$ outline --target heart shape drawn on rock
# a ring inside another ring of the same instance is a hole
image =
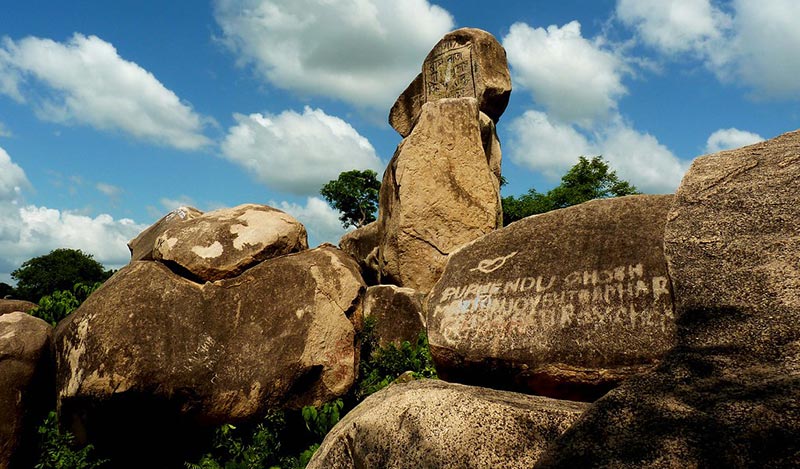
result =
[[[470,269],[471,272],[477,270],[484,273],[490,273],[495,271],[502,267],[506,262],[509,259],[514,256],[519,252],[516,251],[511,253],[506,256],[502,256],[494,259],[487,259],[481,260],[475,268]]]

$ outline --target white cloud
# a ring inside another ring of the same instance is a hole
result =
[[[291,215],[301,222],[306,228],[309,238],[309,242],[310,246],[315,246],[327,241],[337,246],[340,239],[348,230],[343,228],[339,219],[340,213],[329,206],[325,201],[318,197],[308,197],[305,205],[296,204],[284,201],[277,203],[270,200],[270,205],[280,209]]]
[[[0,91],[18,100],[23,98],[18,84],[31,76],[49,88],[50,99],[36,100],[37,113],[42,119],[59,123],[83,123],[102,130],[118,130],[142,139],[182,149],[197,149],[212,143],[203,134],[204,119],[162,84],[149,72],[138,65],[120,57],[113,45],[95,36],[86,36],[76,33],[66,44],[35,37],[28,37],[15,42],[5,37],[0,48]]]
[[[358,106],[386,109],[419,72],[422,61],[433,45],[447,32],[453,28],[453,19],[447,11],[424,0],[347,0],[337,1],[315,0],[216,0],[215,17],[223,32],[223,41],[238,55],[240,64],[253,64],[261,75],[276,86],[306,95],[318,95],[336,98]]]
[[[23,188],[30,185],[22,168],[15,164],[11,159],[7,152],[2,148],[0,148],[0,204],[7,203],[17,203]]]
[[[715,153],[724,150],[737,148],[764,141],[764,138],[758,134],[733,128],[720,129],[712,133],[707,140],[706,149],[706,153]]]
[[[339,118],[325,114],[322,110],[306,107],[302,115],[288,109],[278,115],[265,114],[235,115],[238,125],[231,128],[222,144],[222,152],[226,158],[247,168],[262,182],[272,188],[286,192],[303,195],[316,194],[323,184],[335,178],[343,171],[361,169],[383,170],[383,165],[371,144],[346,122]]]
[[[641,191],[651,193],[666,193],[675,191],[689,163],[679,159],[652,135],[637,131],[616,118],[588,137],[570,125],[553,121],[547,114],[535,111],[528,111],[510,122],[512,137],[509,143],[509,154],[512,161],[529,169],[540,172],[552,180],[556,180],[577,162],[579,156],[590,156],[602,155],[621,178],[633,183]]]
[[[3,122],[0,122],[0,137],[11,137],[14,135],[13,134],[7,127]]]
[[[95,185],[96,189],[107,196],[111,198],[116,198],[122,193],[122,189],[116,186],[106,183],[100,182]]]
[[[800,3],[795,0],[734,0],[723,10],[710,0],[619,0],[617,4],[617,17],[625,24],[633,28],[644,43],[677,59],[681,58],[678,54],[689,54],[699,58],[721,81],[738,83],[753,88],[757,96],[771,98],[800,98],[800,55],[795,53],[800,47],[800,30],[796,26],[796,18],[800,16]]]
[[[573,21],[561,27],[552,25],[547,28],[533,28],[523,23],[514,23],[503,41],[512,70],[512,76],[516,84],[531,91],[535,100],[546,108],[549,114],[563,121],[588,123],[594,119],[606,117],[616,109],[618,99],[627,92],[621,80],[627,69],[624,60],[615,53],[604,48],[602,39],[589,40],[581,36],[580,23]]]
[[[728,16],[713,6],[710,0],[619,0],[616,9],[616,15],[625,24],[636,29],[644,42],[668,53],[688,52],[701,50],[711,41],[718,39],[722,35],[721,28],[730,21]]]

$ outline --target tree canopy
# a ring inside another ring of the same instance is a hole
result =
[[[639,193],[635,186],[626,181],[620,180],[616,174],[601,156],[595,156],[590,160],[581,155],[578,162],[562,177],[560,184],[546,193],[541,193],[532,188],[526,193],[518,197],[510,196],[502,198],[504,225],[529,216],[582,203],[593,199],[615,197]]]
[[[67,290],[71,291],[76,284],[81,283],[92,284],[105,281],[111,274],[89,254],[83,253],[81,250],[62,248],[53,250],[48,254],[33,258],[25,262],[17,269],[11,273],[12,278],[17,280],[16,294],[21,298],[38,303],[43,296],[62,290]]]
[[[341,173],[336,180],[329,181],[321,189],[320,193],[334,208],[341,212],[340,220],[345,228],[352,226],[358,228],[376,220],[375,214],[378,209],[379,193],[381,184],[377,177],[377,172],[370,170],[353,170]]]

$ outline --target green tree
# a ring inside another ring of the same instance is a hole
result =
[[[358,228],[376,220],[375,214],[378,208],[380,185],[376,172],[371,170],[353,170],[340,173],[337,179],[328,182],[320,190],[321,195],[336,209],[341,212],[340,220],[345,228],[352,226]]]
[[[510,196],[502,198],[504,225],[529,216],[582,203],[594,199],[615,197],[640,193],[633,185],[626,181],[620,180],[616,174],[601,156],[595,156],[590,160],[581,155],[578,162],[562,177],[560,184],[545,194],[538,192],[533,188],[519,197]]]
[[[62,290],[71,291],[77,282],[92,285],[97,282],[104,282],[112,273],[106,269],[90,255],[79,250],[62,248],[53,250],[48,254],[33,258],[23,263],[21,267],[11,273],[12,278],[17,280],[16,294],[21,298],[38,303],[43,296]]]
[[[14,287],[6,283],[0,282],[0,299],[7,298],[5,297],[13,298],[16,294]]]

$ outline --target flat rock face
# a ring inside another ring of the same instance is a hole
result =
[[[462,28],[446,34],[432,49],[423,63],[422,71],[408,87],[398,99],[390,111],[389,122],[403,137],[408,136],[416,124],[424,104],[446,98],[474,97],[478,100],[480,109],[496,123],[508,104],[511,91],[511,82],[505,51],[497,40],[490,34],[479,29],[469,28]]]
[[[384,347],[390,343],[398,346],[405,341],[415,344],[419,334],[425,330],[422,303],[424,296],[409,288],[403,288],[392,285],[378,285],[367,288],[364,298],[364,319],[372,318],[375,322],[372,334],[377,337],[379,346]]]
[[[792,132],[760,144],[697,158],[680,186],[665,232],[665,250],[674,287],[679,342],[654,372],[627,382],[594,405],[580,421],[550,451],[542,467],[578,467],[591,461],[594,466],[614,467],[800,467],[800,255],[800,189],[800,132]]]
[[[623,379],[651,368],[676,341],[671,289],[662,248],[663,230],[673,196],[631,196],[594,201],[524,219],[472,242],[450,255],[445,271],[427,299],[427,327],[432,351],[439,375],[449,380],[493,387],[518,389],[548,396],[576,400],[594,400]]]
[[[26,313],[36,307],[38,304],[23,300],[7,299],[0,299],[0,315],[6,314],[19,311],[20,312],[26,312]]]
[[[412,133],[401,143],[384,174],[380,197],[379,231],[381,236],[378,255],[382,283],[390,283],[428,293],[441,274],[448,254],[460,246],[494,230],[498,225],[498,214],[500,210],[499,186],[488,164],[483,148],[477,103],[474,98],[443,99],[425,104],[419,122]]]
[[[131,261],[144,260],[153,260],[153,254],[156,241],[169,227],[182,220],[189,220],[200,216],[203,212],[191,207],[179,207],[166,215],[141,233],[127,244],[131,252]]]
[[[193,429],[207,429],[222,423],[253,420],[270,408],[318,405],[344,395],[353,384],[357,362],[354,331],[361,326],[361,297],[364,287],[354,260],[334,247],[324,247],[263,262],[236,278],[201,284],[182,279],[159,262],[135,262],[119,271],[56,329],[55,339],[58,364],[57,385],[62,420],[70,422],[78,437],[87,436],[102,450],[138,464],[146,464],[163,450],[168,456],[193,443]],[[141,453],[141,447],[161,449]]]
[[[44,321],[22,312],[12,312],[0,316],[0,467],[33,467],[36,461],[36,448],[39,438],[37,428],[46,414],[55,405],[53,388],[54,364],[51,350],[52,342],[52,328]]]
[[[249,267],[266,259],[304,250],[308,248],[306,232],[302,224],[288,214],[264,205],[246,204],[237,207],[212,211],[196,217],[172,221],[155,240],[153,259],[177,265],[198,279],[205,281],[212,281],[236,276]]]
[[[531,468],[547,445],[571,425],[585,408],[586,404],[446,383],[438,380],[421,380],[403,384],[395,384],[369,397],[344,417],[327,436],[307,467],[311,469],[400,468]]]

